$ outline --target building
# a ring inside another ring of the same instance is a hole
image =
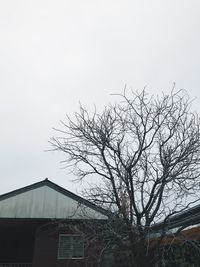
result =
[[[46,179],[42,181],[19,189],[0,196],[0,267],[69,267],[93,267],[97,266],[98,255],[100,248],[99,242],[87,243],[87,236],[91,234],[89,226],[98,223],[104,223],[107,219],[107,214],[105,210],[80,197],[50,181]]]
[[[188,208],[181,212],[178,212],[167,220],[156,224],[152,226],[152,237],[149,244],[153,247],[157,244],[157,240],[160,244],[159,251],[159,260],[165,259],[164,266],[169,267],[200,267],[200,206],[199,204],[191,208]],[[165,234],[164,238],[160,239],[161,234],[162,236],[163,230]],[[160,261],[158,266],[163,266]]]

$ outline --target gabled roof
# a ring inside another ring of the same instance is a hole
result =
[[[47,179],[44,180],[25,187],[18,189],[0,196],[0,218],[36,218],[75,219],[107,219],[107,211],[97,206],[83,198],[61,187]]]

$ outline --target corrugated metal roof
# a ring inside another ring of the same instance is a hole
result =
[[[102,209],[94,205],[90,202],[55,184],[48,180],[44,180],[44,181],[22,188],[0,196],[0,218],[38,218],[73,219],[107,219],[106,212]]]

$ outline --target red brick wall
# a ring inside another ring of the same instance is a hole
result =
[[[94,250],[95,246],[91,245],[89,247],[85,252],[85,255],[84,259],[57,259],[58,247],[59,236],[60,230],[58,230],[58,227],[53,227],[50,225],[46,227],[42,227],[36,232],[35,239],[35,243],[33,259],[33,267],[96,267],[98,258],[97,254],[97,250]],[[65,233],[72,234],[74,233],[68,230],[70,229],[65,229],[65,231],[62,229],[61,233]]]

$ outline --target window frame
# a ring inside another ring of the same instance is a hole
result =
[[[58,248],[57,259],[71,259],[75,260],[84,259],[84,251],[85,253],[84,246],[84,242],[83,235],[77,234],[68,234],[60,233],[59,235],[58,244]],[[60,255],[61,242],[61,238],[64,237],[71,237],[73,241],[72,240],[71,247],[72,251],[72,255],[66,256],[68,255],[64,256]],[[74,241],[73,237],[78,237],[82,238],[82,245],[83,243],[82,248],[82,256],[77,256],[79,257],[74,256],[74,252],[73,254],[74,248]]]

